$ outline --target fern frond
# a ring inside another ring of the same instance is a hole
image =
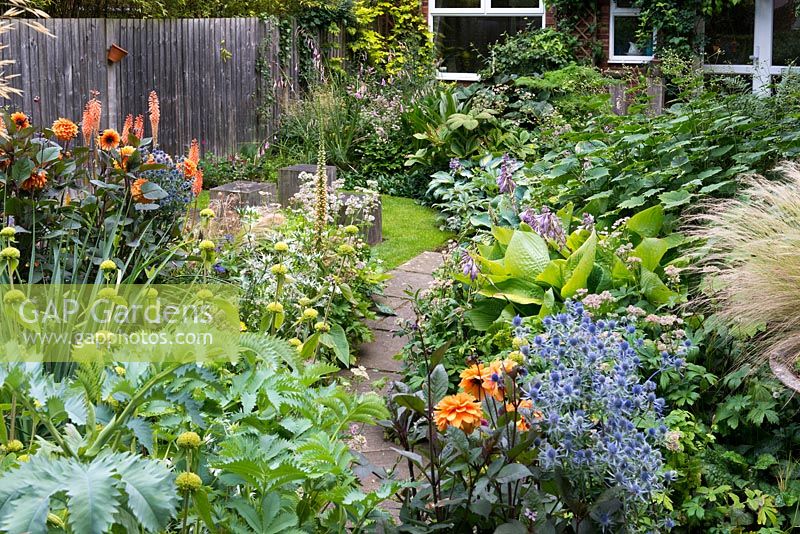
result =
[[[255,357],[256,361],[261,361],[266,362],[271,368],[276,368],[279,363],[284,363],[295,369],[302,367],[302,364],[294,347],[284,340],[266,334],[244,333],[240,336],[240,352],[246,356],[249,355]]]

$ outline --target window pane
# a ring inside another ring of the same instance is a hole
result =
[[[800,65],[800,19],[797,15],[797,9],[800,5],[800,0],[774,0],[773,23],[773,57],[772,64],[780,66],[793,66]]]
[[[653,44],[651,39],[644,45],[640,43],[638,37],[639,21],[639,17],[635,16],[614,16],[614,33],[613,56],[649,56],[653,55]]]
[[[633,0],[616,0],[615,5],[616,8],[631,8],[635,7],[633,4]]]
[[[497,41],[505,34],[514,34],[524,29],[531,23],[540,28],[542,21],[542,17],[490,17],[480,16],[472,17],[450,16],[436,16],[434,20],[434,30],[436,46],[439,56],[442,61],[439,69],[443,72],[466,73],[474,73],[482,68],[481,56],[485,57],[488,53],[488,46]]]
[[[753,53],[755,7],[754,0],[747,0],[735,6],[728,6],[720,13],[705,20],[705,62],[711,64],[752,65],[750,57]]]
[[[435,4],[434,4],[436,8],[481,8],[481,0],[435,0]]]
[[[521,8],[536,9],[540,8],[540,0],[491,0],[491,8]]]

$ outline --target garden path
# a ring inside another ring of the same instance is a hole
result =
[[[396,358],[407,341],[406,337],[395,335],[399,330],[398,319],[410,320],[415,317],[409,293],[413,294],[418,290],[427,288],[433,280],[433,273],[443,262],[443,254],[435,252],[425,252],[389,272],[394,277],[388,282],[383,296],[375,297],[377,301],[390,307],[395,311],[396,316],[383,317],[368,323],[374,334],[374,340],[361,346],[357,365],[365,367],[370,379],[360,382],[357,387],[358,392],[374,391],[381,395],[385,395],[390,381],[401,379],[400,372],[403,363]],[[377,472],[361,474],[362,483],[367,490],[378,489],[383,469],[388,469],[398,463],[396,477],[408,477],[407,462],[397,462],[400,457],[394,450],[398,445],[385,439],[383,427],[367,426],[363,431],[367,442],[360,452],[377,468]],[[342,371],[349,380],[354,378],[350,371]]]

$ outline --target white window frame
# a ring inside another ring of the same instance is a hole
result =
[[[428,0],[428,23],[429,29],[435,44],[434,23],[435,17],[449,16],[470,17],[506,16],[511,17],[533,17],[540,16],[542,20],[542,27],[546,27],[546,9],[544,0],[539,0],[539,6],[534,8],[495,8],[491,7],[492,0],[481,0],[479,8],[436,8],[436,0]],[[438,71],[437,78],[441,80],[460,81],[477,81],[481,78],[477,73],[463,72],[444,72]]]
[[[750,58],[752,62],[748,64],[704,64],[704,70],[714,73],[723,74],[736,74],[752,76],[752,87],[753,93],[761,95],[770,95],[772,76],[778,76],[797,68],[781,65],[772,65],[773,45],[773,0],[756,0],[754,18],[753,54]]]
[[[615,17],[640,17],[640,9],[633,7],[626,8],[618,7],[616,0],[611,0],[610,5],[609,33],[608,56],[608,63],[621,63],[636,64],[647,63],[653,60],[654,55],[616,55],[614,52],[615,36]],[[655,45],[655,31],[653,41]]]

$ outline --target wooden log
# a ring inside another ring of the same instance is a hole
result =
[[[276,185],[271,183],[262,183],[240,180],[216,187],[210,190],[210,200],[221,203],[220,205],[233,208],[238,207],[261,207],[276,202],[277,198],[277,194]]]
[[[277,200],[283,208],[288,207],[293,196],[300,191],[301,182],[299,174],[304,173],[316,174],[316,165],[301,164],[282,168],[278,170],[277,191]],[[336,178],[337,170],[335,166],[326,166],[326,171],[329,185],[331,185]]]
[[[341,206],[338,221],[341,224],[354,224],[361,228],[361,234],[363,239],[370,245],[376,245],[382,241],[382,205],[380,197],[372,208],[369,213],[358,213],[347,215],[345,212],[345,205],[349,199],[354,197],[359,198],[364,198],[368,194],[357,192],[341,192],[339,196]],[[370,215],[375,219],[370,223],[366,223]]]

